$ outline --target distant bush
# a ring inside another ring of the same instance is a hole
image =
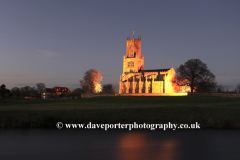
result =
[[[115,93],[115,88],[116,87],[112,86],[112,84],[105,84],[107,85],[103,85],[102,93]]]

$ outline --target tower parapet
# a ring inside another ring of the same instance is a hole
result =
[[[127,57],[133,57],[140,58],[141,56],[141,36],[140,39],[138,35],[138,39],[135,39],[133,35],[133,39],[132,39],[129,37],[127,37],[126,53]]]
[[[137,39],[134,38],[134,33],[133,35],[133,39],[132,39],[129,37],[127,37],[126,51],[126,55],[124,55],[123,60],[123,75],[124,73],[133,72],[137,72],[141,69],[142,71],[144,68],[144,58],[142,54],[141,56],[141,36],[139,39],[139,35]]]

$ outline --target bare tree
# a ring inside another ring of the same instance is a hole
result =
[[[103,78],[100,73],[101,72],[94,69],[89,69],[89,70],[85,72],[85,77],[84,75],[83,80],[80,80],[81,87],[84,92],[89,93],[99,92],[101,89],[102,88],[100,83],[98,82],[102,81],[102,77]]]
[[[44,83],[36,83],[38,93],[40,93],[46,88]]]
[[[195,88],[198,92],[210,92],[214,91],[216,87],[215,76],[208,68],[207,65],[200,60],[198,59],[190,59],[178,68],[177,69],[177,78],[178,84],[190,86],[191,90],[192,93]]]

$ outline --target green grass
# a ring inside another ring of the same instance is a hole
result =
[[[164,123],[168,122],[175,123],[192,123],[199,122],[202,128],[240,128],[240,98],[218,97],[124,97],[119,96],[115,97],[99,97],[84,99],[58,100],[21,100],[17,101],[11,100],[4,100],[0,101],[0,128],[55,128],[56,123],[60,121],[64,123],[87,123],[91,121],[93,123],[131,123],[135,122],[140,123]]]

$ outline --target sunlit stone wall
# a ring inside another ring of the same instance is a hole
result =
[[[126,51],[126,55],[123,56],[123,73],[120,77],[119,88],[119,94],[126,93],[168,93],[168,94],[172,93],[183,92],[183,88],[185,89],[184,92],[185,92],[190,88],[188,87],[183,87],[175,86],[177,85],[172,82],[175,76],[175,72],[173,68],[167,69],[148,70],[144,70],[144,58],[142,54],[141,56],[141,38],[135,39],[133,35],[133,39],[127,38]]]

